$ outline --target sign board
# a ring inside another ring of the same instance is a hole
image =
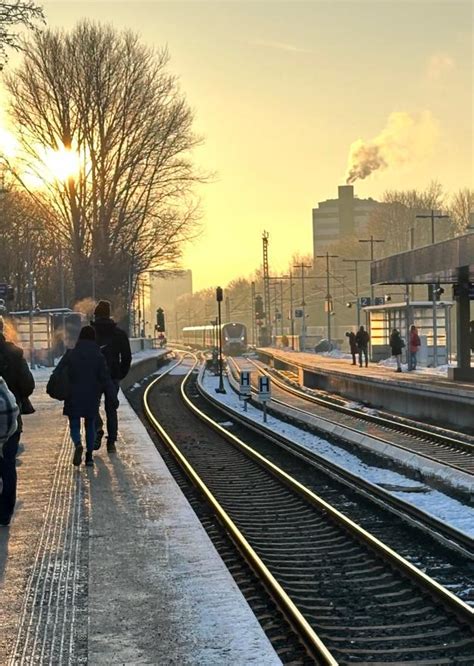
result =
[[[303,316],[303,310],[301,309],[295,309],[294,313],[294,317],[297,318],[302,318]]]
[[[384,305],[385,303],[385,297],[383,296],[379,296],[374,298],[374,305]]]
[[[251,375],[250,371],[240,371],[240,385],[239,392],[241,397],[245,398],[251,396],[251,379],[250,375]]]
[[[457,299],[459,296],[462,286],[464,286],[464,289],[467,290],[467,285],[463,285],[455,284],[453,286],[453,298]],[[468,286],[469,294],[469,298],[470,300],[474,300],[474,283],[469,283]]]
[[[269,401],[271,397],[270,386],[270,377],[264,375],[259,377],[259,401],[264,402]]]
[[[369,297],[360,297],[359,302],[360,300],[360,307],[367,307],[371,305],[371,298]]]

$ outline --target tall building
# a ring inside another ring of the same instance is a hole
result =
[[[354,189],[352,185],[344,185],[338,187],[338,198],[319,202],[318,207],[313,209],[312,213],[313,221],[313,243],[314,255],[320,254],[321,250],[325,251],[330,244],[340,239],[362,231],[369,221],[371,213],[381,204],[372,199],[360,199],[354,196]]]

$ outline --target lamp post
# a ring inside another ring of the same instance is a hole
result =
[[[296,268],[300,268],[301,272],[302,301],[301,305],[302,307],[303,319],[301,331],[302,345],[302,351],[305,351],[306,339],[306,318],[305,305],[306,307],[305,298],[305,294],[304,290],[305,282],[305,274],[304,272],[307,267],[309,269],[313,267],[307,264],[306,266],[303,262],[294,266]]]
[[[359,239],[358,243],[369,243],[370,245],[370,261],[373,262],[374,260],[374,244],[377,243],[383,243],[386,241],[382,239],[374,239],[373,235],[371,235],[369,239]],[[374,287],[371,283],[371,305],[373,305],[374,299]]]
[[[331,258],[338,258],[338,255],[330,255],[327,251],[324,255],[316,255],[317,258],[326,258],[326,300],[327,322],[327,337],[329,342],[331,342],[331,327],[332,305],[332,298],[330,292],[330,276],[329,263]]]
[[[433,366],[437,367],[438,362],[437,355],[437,287],[436,283],[431,285],[433,328]],[[450,215],[436,214],[434,210],[431,210],[429,214],[420,214],[416,215],[416,218],[423,219],[431,219],[431,243],[435,245],[435,220],[440,219],[448,219]]]
[[[219,387],[215,389],[217,393],[226,393],[223,382],[223,369],[222,346],[222,341],[221,318],[221,305],[223,298],[223,291],[221,287],[216,287],[216,299],[218,306],[218,329],[219,351]]]
[[[360,328],[360,308],[359,291],[358,268],[358,264],[361,262],[370,262],[370,259],[354,259],[352,258],[348,259],[342,259],[343,262],[348,263],[354,263],[354,268],[348,270],[354,271],[355,277],[355,293],[356,299],[357,321],[357,328]]]

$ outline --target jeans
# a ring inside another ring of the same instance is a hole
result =
[[[2,481],[2,491],[0,495],[0,522],[8,524],[13,513],[16,501],[17,476],[16,465],[16,457],[21,434],[18,429],[7,441],[3,447],[3,456],[0,460],[0,477]]]
[[[96,422],[94,418],[85,418],[86,447],[88,452],[93,451],[94,447],[96,428]],[[81,417],[69,417],[70,432],[72,441],[76,445],[80,444],[81,440]]]
[[[409,354],[409,370],[416,370],[417,360],[417,352],[415,351],[410,351]]]
[[[359,350],[359,363],[360,367],[362,367],[363,361],[363,355],[365,359],[365,365],[367,368],[368,364],[368,351],[367,347],[361,347]]]
[[[111,384],[108,389],[104,394],[105,398],[105,409],[107,425],[107,439],[109,443],[114,443],[117,441],[118,429],[117,404],[117,399],[119,388],[119,379],[112,379]],[[101,437],[103,434],[103,420],[100,414],[100,408],[99,408],[96,419],[96,424],[97,434]]]

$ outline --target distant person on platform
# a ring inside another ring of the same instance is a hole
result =
[[[412,371],[416,370],[417,362],[417,354],[421,346],[421,342],[416,326],[412,325],[410,329],[409,346],[409,359],[408,370]]]
[[[395,357],[397,365],[397,372],[402,373],[401,360],[402,350],[405,345],[400,335],[400,333],[395,327],[391,333],[390,340],[391,352],[393,357]]]
[[[469,337],[470,347],[471,353],[474,353],[474,320],[470,322],[470,330]]]
[[[2,482],[2,491],[0,495],[0,526],[8,526],[12,517],[16,501],[17,478],[16,467],[16,458],[22,431],[22,422],[21,415],[34,412],[28,399],[33,392],[35,385],[33,376],[23,355],[22,349],[13,343],[6,340],[4,333],[4,325],[3,318],[0,318],[0,375],[4,380],[8,388],[15,397],[19,412],[16,429],[3,445],[3,457],[0,457],[0,478]]]
[[[348,337],[348,340],[350,348],[350,352],[352,356],[352,365],[357,365],[356,360],[356,354],[358,353],[358,349],[356,341],[356,334],[352,331],[350,332],[346,332],[346,337]]]
[[[370,338],[369,334],[364,328],[364,326],[360,326],[359,330],[355,336],[356,344],[358,348],[359,356],[359,366],[362,367],[363,363],[363,356],[365,361],[365,367],[368,367],[368,346]]]
[[[111,316],[111,305],[109,301],[99,300],[94,312],[94,320],[91,324],[95,330],[97,342],[107,362],[114,390],[105,392],[105,408],[107,427],[107,452],[115,452],[118,432],[118,419],[117,415],[118,401],[118,394],[120,382],[128,373],[131,363],[131,352],[129,340],[126,332],[119,328]],[[95,450],[99,449],[104,435],[103,424],[99,408],[96,420],[96,431]]]

